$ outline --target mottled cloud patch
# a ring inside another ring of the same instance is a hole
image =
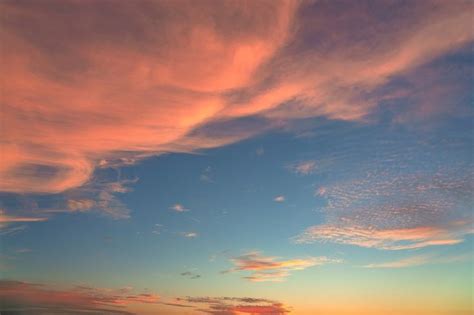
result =
[[[309,227],[295,239],[298,243],[329,242],[388,250],[416,249],[430,246],[453,245],[463,242],[466,235],[473,233],[470,206],[473,202],[471,174],[472,170],[470,166],[456,167],[452,165],[429,172],[421,171],[410,173],[402,173],[394,168],[392,158],[383,153],[370,166],[370,170],[353,169],[353,174],[362,173],[360,178],[341,181],[318,189],[317,196],[326,199],[326,205],[321,209],[326,218],[326,223]],[[401,165],[405,165],[405,161],[413,158],[414,154],[408,150],[408,153],[396,153],[401,155],[398,160]],[[425,162],[429,161],[435,164],[426,157]]]
[[[317,166],[316,161],[312,160],[306,160],[308,161],[303,161],[289,165],[289,169],[293,172],[300,175],[307,175],[311,174],[316,170]]]
[[[69,289],[56,289],[40,284],[18,281],[0,280],[0,297],[2,301],[0,308],[1,311],[10,312],[37,312],[57,314],[76,314],[80,313],[95,314],[133,314],[125,308],[131,304],[158,304],[161,298],[157,295],[152,293],[133,293],[129,288],[121,289],[100,289],[83,286],[79,286]]]
[[[324,257],[314,257],[283,260],[278,259],[278,257],[264,256],[259,252],[254,251],[231,259],[231,262],[236,266],[233,268],[225,271],[222,273],[237,272],[249,272],[249,276],[244,276],[243,278],[253,282],[264,282],[268,281],[275,282],[280,282],[285,280],[289,276],[292,271],[303,270],[310,267],[333,263],[338,263],[342,262],[341,260]]]
[[[257,298],[249,298],[245,297],[241,298],[233,297],[183,297],[176,300],[179,302],[189,303],[194,306],[200,311],[208,314],[221,315],[253,314],[274,315],[281,315],[290,313],[291,308],[283,304],[283,303],[267,299]]]

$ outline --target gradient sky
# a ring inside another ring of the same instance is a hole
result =
[[[345,315],[466,315],[474,313],[473,276],[473,83],[474,1],[263,1],[220,1],[2,0],[0,4],[0,116],[0,312],[7,314],[203,314],[226,315],[248,314]]]

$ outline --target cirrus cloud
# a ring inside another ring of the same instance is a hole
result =
[[[339,263],[343,261],[337,259],[333,259],[326,257],[314,257],[283,260],[278,260],[278,257],[264,256],[260,252],[254,251],[231,259],[235,267],[229,270],[224,271],[223,273],[246,271],[251,273],[243,278],[252,282],[264,282],[268,281],[275,282],[280,282],[285,280],[289,276],[291,271],[302,270],[312,267],[332,263]]]

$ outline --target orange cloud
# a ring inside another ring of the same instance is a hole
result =
[[[246,279],[253,282],[260,282],[269,281],[278,282],[283,280],[290,275],[290,271],[301,270],[314,266],[332,263],[339,263],[341,260],[324,257],[313,257],[302,259],[277,260],[277,257],[270,257],[264,256],[258,252],[250,252],[246,254],[232,259],[230,260],[235,264],[235,268],[225,271],[225,273],[229,272],[244,271],[249,271],[251,272],[250,276],[243,277]]]

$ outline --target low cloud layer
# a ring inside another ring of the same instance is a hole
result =
[[[108,289],[100,289],[82,286],[78,286],[71,289],[53,289],[41,284],[17,281],[2,280],[0,283],[0,298],[2,302],[0,305],[0,311],[5,312],[11,312],[25,314],[76,314],[80,313],[95,314],[134,314],[126,310],[126,306],[133,303],[144,304],[156,304],[161,300],[158,295],[150,293],[145,293],[135,294],[128,288],[114,290]]]
[[[275,315],[282,315],[290,313],[290,308],[279,302],[271,300],[259,298],[253,298],[221,297],[186,297],[184,298],[177,298],[178,302],[183,303],[188,303],[195,306],[199,311],[209,314],[220,315],[254,314]]]

